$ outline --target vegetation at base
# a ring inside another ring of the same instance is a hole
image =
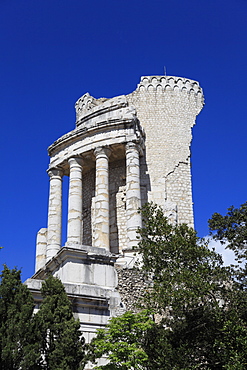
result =
[[[148,359],[148,356],[140,345],[145,339],[144,333],[146,333],[148,329],[151,329],[154,324],[147,309],[141,312],[136,314],[129,312],[124,313],[120,318],[111,318],[109,324],[106,329],[102,329],[98,330],[97,338],[93,339],[88,349],[91,354],[90,360],[94,362],[96,358],[101,358],[104,354],[109,360],[108,364],[101,366],[97,366],[94,368],[99,370],[104,369],[110,370],[113,369],[142,369]]]
[[[210,228],[216,239],[224,243],[235,252],[238,264],[231,267],[225,267],[220,255],[208,248],[207,242],[198,238],[195,231],[184,224],[175,226],[169,223],[161,208],[153,204],[148,204],[142,209],[143,221],[143,228],[139,229],[140,241],[137,252],[143,257],[139,267],[150,283],[139,305],[139,313],[127,312],[120,317],[112,318],[106,328],[100,330],[90,344],[86,345],[80,336],[79,322],[74,319],[70,302],[60,281],[50,276],[43,284],[41,292],[44,299],[38,311],[34,316],[34,302],[26,286],[21,283],[19,269],[10,270],[5,266],[1,275],[0,290],[0,370],[40,370],[82,370],[88,360],[96,363],[103,356],[108,356],[108,362],[104,365],[94,365],[97,370],[189,370],[194,369],[223,370],[243,370],[247,368],[247,305],[246,262],[247,248],[246,232],[247,202],[238,209],[230,207],[226,216],[214,214],[209,222]]]
[[[238,259],[245,259],[246,261],[247,253],[247,202],[243,204],[238,208],[236,208],[233,206],[229,207],[225,216],[218,213],[214,213],[211,218],[208,222],[211,232],[215,231],[216,233],[212,235],[215,240],[220,240],[223,245],[227,243],[226,247],[234,251],[235,254]]]
[[[161,369],[172,370],[207,369],[217,370],[224,369],[247,369],[247,304],[246,287],[235,280],[236,272],[233,268],[224,267],[221,256],[208,248],[207,243],[196,236],[196,232],[185,224],[174,226],[170,224],[164,215],[162,209],[153,204],[147,204],[142,210],[144,226],[139,231],[141,237],[138,249],[142,257],[142,262],[139,266],[152,283],[140,305],[145,310],[136,315],[129,312],[122,316],[110,321],[105,331],[100,331],[92,343],[91,350],[91,361],[104,355],[110,356],[108,365],[97,367],[101,370],[124,370],[133,369],[154,370]],[[136,335],[136,326],[129,325],[126,331],[126,318],[131,318],[131,322],[139,325],[147,323],[148,312],[152,312],[153,323],[143,327],[143,332]],[[131,355],[127,355],[130,344],[143,355],[141,359],[133,364]],[[124,363],[118,360],[124,355]],[[117,344],[124,343],[124,351],[122,346]],[[114,340],[110,339],[114,332]]]
[[[50,276],[44,281],[41,291],[43,297],[43,301],[37,314],[33,315],[34,303],[31,294],[26,286],[21,282],[20,275],[20,271],[16,269],[10,270],[5,266],[1,275],[0,290],[0,370],[37,370],[41,369],[54,370],[78,370],[84,368],[84,340],[81,336],[79,321],[74,319],[71,304],[66,294],[63,286],[60,280]]]
[[[34,305],[32,297],[30,292],[24,284],[22,284],[20,276],[20,271],[16,269],[10,270],[5,266],[1,274],[0,293],[0,370],[17,370],[26,366],[26,358],[30,356],[29,352],[33,342],[33,332],[30,324],[32,319]]]
[[[63,285],[59,279],[49,276],[44,282],[41,289],[41,292],[43,299],[40,309],[34,317],[33,321],[39,345],[39,351],[42,356],[41,367],[47,369],[73,370],[85,367],[79,367],[84,356],[84,352],[83,348],[85,339],[81,338],[80,325],[79,320],[75,320],[73,316],[72,307]]]
[[[219,240],[223,244],[225,244],[226,248],[230,249],[234,252],[236,260],[237,265],[235,267],[235,277],[242,286],[242,290],[246,289],[247,265],[246,263],[247,259],[247,202],[243,204],[238,208],[236,208],[233,206],[229,207],[225,216],[218,213],[214,213],[211,218],[208,222],[211,234],[215,240]]]

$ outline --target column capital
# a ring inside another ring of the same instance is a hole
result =
[[[73,156],[69,158],[68,161],[68,162],[70,166],[70,168],[74,165],[78,166],[76,165],[78,165],[82,167],[84,163],[84,162],[83,158],[79,156]]]
[[[125,146],[125,148],[126,152],[135,150],[139,152],[139,155],[142,155],[143,153],[143,149],[142,149],[140,144],[133,141],[128,141]]]
[[[54,178],[55,177],[60,178],[62,177],[64,173],[62,168],[58,167],[54,167],[52,168],[48,168],[47,172],[50,178]]]
[[[96,158],[99,158],[101,156],[109,158],[111,154],[111,149],[109,147],[105,146],[106,147],[98,147],[94,150],[94,154]]]

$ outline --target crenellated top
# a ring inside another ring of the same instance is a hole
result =
[[[86,116],[87,116],[90,111],[95,107],[96,107],[109,99],[105,98],[96,99],[88,93],[86,93],[78,99],[75,104],[76,116],[76,122],[78,122],[81,117]]]
[[[190,79],[186,78],[171,76],[142,76],[140,82],[137,87],[137,90],[142,90],[162,92],[165,91],[183,92],[192,93],[199,96],[203,99],[203,93],[201,88],[198,82]]]
[[[80,126],[91,127],[100,122],[109,122],[117,120],[121,120],[123,121],[131,119],[136,119],[135,114],[135,108],[129,106],[125,95],[118,96],[110,99],[103,98],[97,99],[93,98],[89,93],[85,93],[75,104],[76,114],[76,126],[79,127]]]
[[[198,93],[202,95],[202,90],[198,82],[196,81],[185,78],[172,76],[142,76],[141,79],[140,83],[138,84],[137,89],[139,89],[143,88],[147,90],[153,90],[162,91],[166,90],[181,91],[186,91],[186,92],[198,94]]]

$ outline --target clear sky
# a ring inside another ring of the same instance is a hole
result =
[[[74,102],[86,92],[96,97],[111,97],[132,92],[143,75],[163,75],[165,65],[167,75],[186,77],[199,81],[205,93],[205,105],[193,130],[192,161],[193,196],[196,228],[200,237],[208,234],[207,221],[214,212],[224,213],[229,205],[238,206],[246,201],[247,183],[246,164],[247,102],[247,0],[103,0],[86,1],[80,0],[0,0],[0,150],[1,170],[0,193],[0,245],[4,247],[0,252],[0,263],[22,268],[24,281],[34,273],[35,241],[37,230],[47,225],[47,208],[49,181],[46,172],[49,161],[46,149],[57,138],[73,129],[75,124]]]

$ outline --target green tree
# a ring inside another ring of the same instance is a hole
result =
[[[113,370],[117,369],[121,370],[136,369],[144,369],[148,359],[148,357],[144,350],[142,345],[144,341],[145,334],[154,324],[150,317],[148,311],[144,310],[142,312],[135,314],[127,312],[120,317],[112,318],[106,328],[98,331],[97,336],[92,341],[89,347],[89,353],[88,357],[91,361],[95,361],[97,358],[101,358],[103,355],[108,357],[109,362],[105,365],[95,367],[95,369],[102,370]]]
[[[36,336],[36,342],[39,343],[39,350],[42,356],[41,369],[58,370],[68,370],[83,369],[84,367],[83,361],[84,355],[84,338],[81,337],[80,326],[79,320],[75,320],[73,316],[72,307],[63,285],[59,279],[49,276],[42,285],[41,292],[43,300],[39,310],[34,317],[34,324]]]
[[[152,284],[144,298],[144,306],[161,315],[160,322],[153,328],[155,332],[150,335],[151,340],[147,340],[146,354],[148,352],[151,360],[148,369],[154,369],[159,367],[169,369],[189,369],[205,367],[211,369],[219,369],[222,364],[220,357],[220,352],[216,345],[216,340],[221,334],[225,317],[225,311],[230,299],[232,283],[231,270],[223,266],[222,257],[214,251],[210,250],[206,242],[198,238],[195,231],[185,224],[175,226],[168,222],[161,208],[153,204],[147,204],[142,211],[144,227],[139,230],[141,239],[138,248],[142,258],[141,268],[146,275],[152,278]],[[151,341],[156,337],[154,349]]]
[[[211,218],[208,222],[210,231],[213,238],[220,241],[227,248],[232,250],[235,254],[236,259],[234,273],[235,271],[235,277],[241,285],[243,290],[246,290],[247,286],[247,219],[247,202],[243,204],[238,208],[236,208],[233,206],[229,207],[225,216],[218,213],[214,213]]]
[[[237,258],[246,260],[247,254],[247,202],[243,204],[238,208],[236,208],[233,206],[229,207],[225,216],[218,213],[214,213],[211,218],[208,222],[209,228],[212,232],[215,231],[213,238],[217,240],[220,240],[223,245],[227,243],[226,247],[233,250]]]
[[[228,304],[226,318],[222,331],[223,337],[219,342],[219,347],[222,348],[223,357],[227,364],[226,369],[247,369],[247,278],[247,228],[247,201],[238,208],[232,206],[227,209],[227,213],[224,216],[218,213],[214,213],[208,223],[214,239],[218,240],[228,248],[232,250],[235,254],[236,260],[233,270],[234,281],[232,285],[230,303]]]
[[[0,360],[1,358],[0,368],[2,370],[28,369],[27,364],[30,360],[31,362],[37,360],[37,355],[33,350],[33,333],[30,325],[33,313],[34,303],[31,294],[25,285],[21,281],[21,274],[20,270],[14,269],[10,270],[6,265],[4,268],[0,276],[1,277],[0,288]]]
[[[142,211],[144,226],[139,232],[141,237],[138,250],[142,257],[140,268],[151,282],[140,306],[152,312],[155,322],[136,336],[132,336],[132,327],[127,331],[125,327],[125,319],[118,318],[117,334],[115,342],[109,334],[114,328],[115,322],[111,321],[106,331],[100,331],[93,343],[96,344],[95,353],[96,358],[106,354],[119,362],[111,360],[105,369],[127,369],[120,360],[123,352],[125,356],[124,363],[135,368],[131,361],[131,354],[127,351],[122,349],[122,342],[129,344],[129,339],[133,339],[132,345],[142,351],[145,360],[139,363],[139,369],[154,370],[161,369],[172,370],[207,369],[217,370],[224,369],[247,369],[247,330],[246,323],[247,311],[246,293],[234,279],[235,273],[232,269],[223,266],[222,257],[214,251],[210,250],[206,242],[198,238],[195,231],[184,224],[175,226],[169,223],[160,207],[153,204],[147,204]],[[141,326],[144,317],[128,313]]]
[[[152,278],[153,283],[146,295],[144,305],[163,315],[168,325],[172,325],[174,321],[174,317],[178,317],[182,318],[187,312],[194,308],[200,307],[203,305],[211,306],[218,305],[219,297],[224,295],[228,289],[225,283],[229,278],[229,269],[223,267],[222,257],[214,251],[210,250],[206,242],[198,238],[195,231],[191,228],[184,224],[173,226],[165,217],[161,208],[153,204],[148,204],[143,207],[142,211],[144,227],[138,231],[141,238],[138,249],[142,257],[141,269],[148,276]]]

